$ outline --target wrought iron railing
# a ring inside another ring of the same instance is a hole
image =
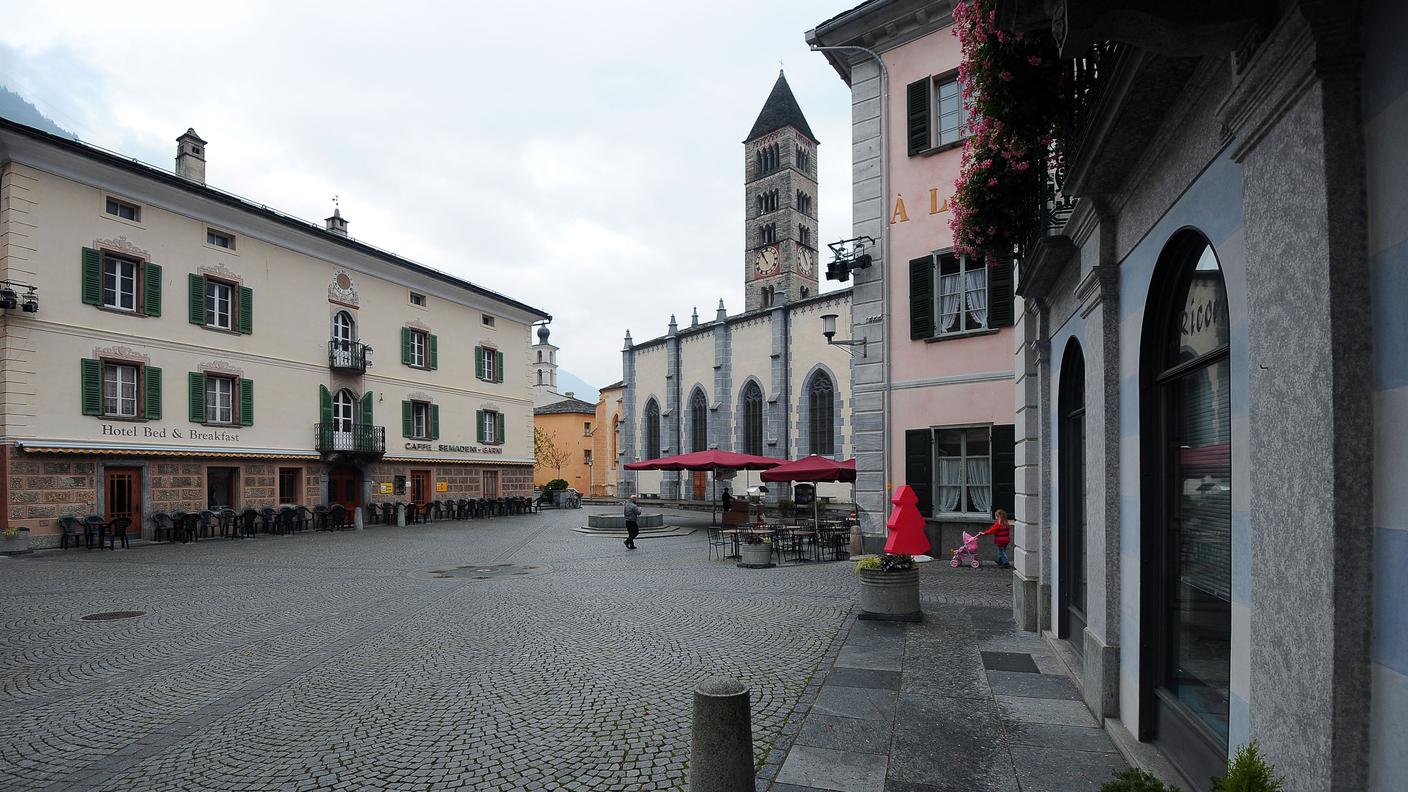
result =
[[[1120,60],[1128,50],[1128,46],[1115,42],[1101,42],[1091,46],[1085,53],[1070,62],[1070,97],[1064,131],[1058,137],[1066,155],[1072,157],[1079,155],[1089,131],[1091,119],[1095,116]]]
[[[355,424],[350,425],[335,423],[315,423],[315,445],[318,452],[325,454],[339,452],[345,452],[367,454],[381,454],[385,452],[385,427]]]
[[[329,365],[332,370],[360,373],[364,373],[370,364],[371,347],[363,343],[352,341],[331,340],[328,345],[329,353]]]

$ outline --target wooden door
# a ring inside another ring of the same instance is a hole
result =
[[[691,475],[692,482],[693,500],[702,501],[708,499],[707,488],[707,473],[702,471],[695,471]]]
[[[411,470],[411,500],[423,509],[430,499],[431,484],[429,471],[421,470]]]
[[[362,482],[362,473],[356,469],[349,467],[334,468],[329,474],[328,493],[329,504],[336,503],[341,504],[350,512],[361,504]]]
[[[128,530],[129,534],[140,535],[142,523],[141,492],[141,469],[133,467],[107,467],[104,474],[104,519],[108,521],[121,517],[128,517],[132,522]]]

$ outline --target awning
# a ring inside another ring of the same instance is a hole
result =
[[[792,461],[763,472],[760,477],[765,481],[784,482],[798,481],[811,482],[854,482],[856,478],[856,470],[855,459],[836,461],[826,457],[812,455],[802,459]]]
[[[28,443],[22,442],[17,445],[22,452],[32,454],[50,454],[155,457],[183,457],[206,458],[290,460],[316,461],[322,459],[318,453],[273,449],[255,449],[235,450],[204,447],[182,447],[87,443],[58,442]]]
[[[533,465],[532,460],[510,459],[472,459],[450,458],[414,457],[402,457],[384,456],[377,462],[415,465],[420,464],[447,464],[470,465]]]
[[[760,470],[775,467],[783,463],[784,460],[719,450],[704,451],[625,464],[625,469],[634,471],[647,470],[686,470],[695,471],[746,470]]]

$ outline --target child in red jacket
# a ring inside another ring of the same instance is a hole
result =
[[[1011,541],[1011,531],[1006,512],[1002,509],[998,509],[994,514],[995,520],[992,526],[979,535],[992,535],[997,551],[997,565],[1004,568],[1012,566],[1005,552]]]

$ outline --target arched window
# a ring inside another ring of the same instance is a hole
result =
[[[537,374],[537,384],[542,386],[543,382],[543,371],[538,369]]]
[[[657,401],[652,398],[647,402],[644,413],[642,434],[644,442],[643,453],[643,458],[647,460],[659,458],[661,454],[660,431],[660,411]]]
[[[1232,458],[1229,315],[1224,281],[1215,252],[1205,237],[1191,229],[1174,237],[1162,252],[1150,290],[1141,353],[1141,436],[1145,476],[1141,520],[1141,550],[1151,574],[1142,575],[1145,612],[1155,622],[1140,625],[1151,637],[1144,657],[1154,672],[1140,691],[1142,709],[1156,726],[1155,738],[1189,777],[1221,771],[1227,754],[1230,718]]]
[[[743,453],[755,455],[763,455],[763,395],[761,389],[756,382],[750,382],[744,387],[741,397],[741,405],[740,418],[741,422]]]
[[[543,362],[543,354],[542,350],[537,350],[537,362]]]
[[[1085,432],[1085,361],[1079,343],[1073,338],[1068,343],[1061,362],[1058,407],[1058,459],[1059,523],[1060,593],[1059,634],[1067,639],[1078,654],[1083,654],[1087,606]]]
[[[810,443],[809,453],[825,456],[830,456],[836,453],[834,425],[834,387],[830,376],[821,370],[813,376],[807,391],[808,405],[808,423]]]
[[[703,451],[708,449],[707,421],[708,413],[707,400],[702,390],[696,388],[691,396],[689,409],[690,423],[691,451]]]
[[[333,340],[336,341],[339,349],[348,349],[356,339],[356,328],[355,321],[348,311],[338,311],[333,318]]]

